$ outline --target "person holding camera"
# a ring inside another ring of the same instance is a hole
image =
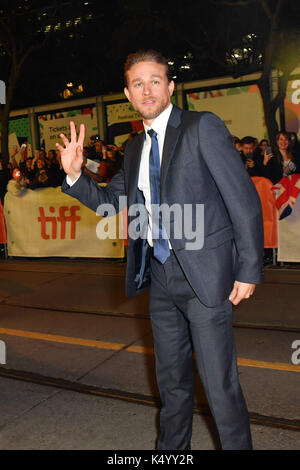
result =
[[[262,169],[263,173],[262,175],[268,178],[275,184],[279,181],[285,176],[288,176],[294,173],[300,173],[300,163],[299,158],[296,154],[292,152],[291,147],[290,137],[288,132],[280,131],[276,136],[276,148],[273,154],[271,147],[268,147],[264,155],[263,165]]]
[[[53,181],[48,169],[45,161],[42,157],[38,157],[36,161],[36,170],[34,179],[32,181],[26,180],[27,186],[31,189],[54,186]]]
[[[95,135],[90,137],[90,153],[89,158],[99,163],[102,161],[103,157],[103,148],[104,144],[103,140],[101,140],[99,135]]]
[[[250,177],[261,176],[262,159],[263,158],[259,150],[256,146],[255,137],[247,136],[240,140],[241,150],[241,157],[245,167]]]

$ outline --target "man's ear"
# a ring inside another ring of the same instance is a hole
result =
[[[174,91],[175,85],[174,81],[172,79],[169,83],[168,87],[170,95],[171,96],[172,96]]]
[[[129,99],[130,94],[128,89],[127,88],[126,86],[124,89],[124,93],[129,101],[130,101],[130,97]]]

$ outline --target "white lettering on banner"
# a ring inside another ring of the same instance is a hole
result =
[[[3,106],[6,102],[6,86],[4,81],[0,80],[0,104],[3,104]]]
[[[291,362],[295,365],[299,365],[300,363],[300,340],[294,340],[291,346],[292,349],[296,349],[293,353],[291,358]]]
[[[300,80],[296,80],[292,82],[291,87],[292,88],[297,90],[293,92],[291,98],[292,103],[295,104],[299,104],[300,102]]]
[[[4,341],[0,340],[0,364],[6,364],[6,345]]]
[[[59,216],[55,217],[54,215],[46,217],[44,207],[39,207],[40,216],[37,218],[41,225],[41,237],[46,240],[51,239],[57,239],[57,223],[60,222],[60,239],[66,239],[66,226],[68,222],[70,225],[70,238],[75,240],[76,236],[76,222],[80,221],[82,218],[75,213],[80,210],[80,206],[73,206],[69,207],[63,206],[59,208]],[[55,214],[55,207],[51,206],[50,205],[49,210],[50,214]],[[51,237],[47,230],[47,224],[51,226]],[[66,215],[69,210],[70,215]]]

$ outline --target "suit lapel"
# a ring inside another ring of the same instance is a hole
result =
[[[128,195],[130,199],[128,202],[130,204],[135,202],[136,198],[136,191],[138,184],[138,180],[140,165],[141,156],[143,147],[144,139],[144,133],[140,133],[137,137],[134,138],[130,151],[130,159],[128,175],[128,189],[131,194]]]
[[[175,149],[179,136],[181,132],[181,118],[182,110],[174,106],[171,113],[168,123],[165,136],[163,152],[162,159],[160,179],[160,185],[163,189],[166,177],[170,163],[174,154]]]
[[[163,187],[171,159],[172,159],[179,136],[181,132],[181,120],[182,110],[174,106],[173,107],[168,123],[164,143],[161,168],[161,179],[160,186]],[[138,179],[142,152],[144,140],[144,133],[141,133],[133,140],[129,155],[130,157],[128,176],[129,204],[134,203],[136,199],[136,189],[138,185]]]

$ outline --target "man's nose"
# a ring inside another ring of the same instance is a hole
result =
[[[143,94],[145,95],[149,95],[151,91],[151,89],[150,84],[144,84],[143,90]]]

